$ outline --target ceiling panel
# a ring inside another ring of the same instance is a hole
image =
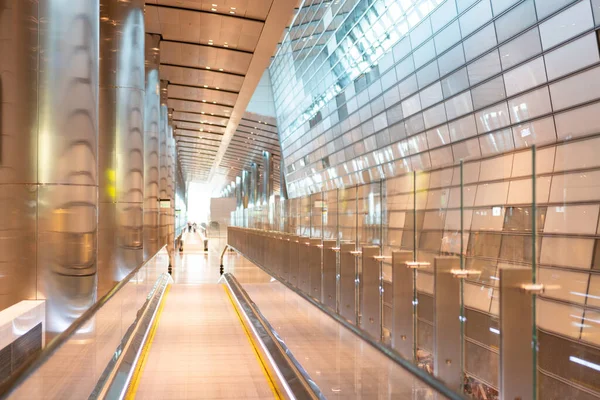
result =
[[[201,129],[206,128],[206,125],[198,123],[179,120],[174,119],[174,124],[176,128],[176,130],[179,130],[183,132],[186,131],[198,132]],[[218,132],[215,126],[211,126],[212,130],[218,135],[222,135],[223,132]]]
[[[161,41],[160,46],[160,56],[161,64],[168,64],[187,67],[198,68],[202,68],[208,70],[214,70],[241,75],[245,75],[248,70],[249,65],[252,58],[252,54],[207,46],[202,46],[177,42]]]
[[[224,118],[221,118],[198,114],[187,112],[174,111],[173,116],[173,120],[179,120],[199,123],[220,126],[225,126],[228,120]]]
[[[185,100],[169,99],[168,102],[169,107],[182,112],[186,112],[197,113],[208,116],[217,117],[228,118],[231,112],[230,108],[208,103]]]
[[[228,174],[261,159],[263,149],[277,154],[279,150],[276,127],[252,120],[248,122],[240,119],[268,63],[284,24],[293,10],[294,4],[287,0],[147,0],[145,14],[147,33],[160,35],[160,78],[168,83],[167,100],[174,127],[174,131],[182,166],[188,178],[206,180],[213,175],[209,173],[218,168],[222,158],[228,165]]]
[[[210,13],[220,14],[264,21],[267,16],[273,0],[146,0],[146,5],[155,4],[203,11]]]
[[[219,89],[217,90],[202,88],[182,86],[171,84],[168,89],[168,94],[169,98],[194,100],[199,102],[205,100],[208,102],[216,101],[218,104],[233,107],[237,98],[236,93],[226,92]]]
[[[219,87],[223,90],[235,92],[239,92],[244,80],[243,76],[232,75],[216,71],[182,67],[160,65],[160,73],[161,79],[168,80],[171,84],[192,85],[190,86],[204,87],[205,84],[211,88]]]
[[[147,6],[145,15],[146,29],[147,33],[160,33],[163,40],[185,42],[252,52],[255,48],[264,24],[262,22],[222,15],[215,13],[210,13],[163,7]]]

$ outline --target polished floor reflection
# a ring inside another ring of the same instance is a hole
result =
[[[209,254],[204,252],[199,234],[184,234],[185,252],[177,255],[173,274],[174,282],[167,297],[140,381],[136,395],[137,399],[273,399],[274,395],[223,285],[217,282],[219,275],[219,263],[209,263]]]

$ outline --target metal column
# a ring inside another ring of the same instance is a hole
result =
[[[47,332],[61,332],[95,302],[97,289],[98,147],[98,96],[99,0],[69,2],[67,6],[63,0],[41,0],[37,1],[3,0],[0,48],[3,59],[0,69],[0,119],[2,123],[0,186],[0,268],[6,276],[0,301],[0,310],[26,299],[46,299]]]
[[[146,83],[144,121],[144,196],[144,259],[146,260],[153,256],[159,249],[159,140],[160,108],[160,83],[159,76],[160,54],[160,35],[145,35]]]
[[[270,199],[273,194],[273,163],[272,158],[270,153],[266,151],[263,151],[263,162],[264,166],[263,177],[263,186],[262,201],[263,205],[269,204]]]
[[[144,190],[144,142],[145,60],[143,0],[133,0],[129,2],[120,2],[116,0],[100,0],[100,30],[99,137],[98,160],[99,167],[98,254],[98,295],[102,296],[143,261],[143,212]]]
[[[167,192],[167,166],[168,162],[167,157],[167,153],[169,122],[167,100],[168,102],[168,82],[164,81],[160,81],[161,92],[160,95],[159,144],[159,199],[165,199],[168,197]],[[159,247],[163,246],[167,243],[168,233],[168,225],[169,209],[161,206],[159,209],[160,223],[160,238]]]

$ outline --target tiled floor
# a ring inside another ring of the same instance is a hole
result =
[[[198,235],[189,234],[185,236],[185,252],[176,256],[176,266],[173,273],[174,283],[167,298],[141,379],[136,398],[141,399],[272,399],[274,396],[255,354],[223,286],[217,282],[219,275],[218,254],[210,254],[212,262],[208,263],[209,255],[203,251]]]

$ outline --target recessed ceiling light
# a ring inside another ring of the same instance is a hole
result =
[[[208,66],[206,66],[206,69],[210,70],[210,67]]]
[[[204,88],[208,88],[208,85],[204,85]]]
[[[214,113],[211,113],[212,116],[214,116]]]
[[[230,7],[231,10],[236,10],[236,7]]]
[[[217,7],[217,4],[212,4],[212,7]]]
[[[205,114],[205,112],[201,112],[201,114]]]
[[[206,102],[205,98],[204,100],[203,98],[202,102]]]
[[[214,102],[213,100],[213,104],[216,104],[215,100]]]
[[[215,9],[217,8],[211,8],[211,12],[212,10],[213,12],[218,10]],[[214,6],[214,5],[213,4],[213,6]]]
[[[223,71],[223,68],[219,68],[219,71]]]
[[[220,88],[218,87],[216,87],[216,90],[220,90]]]
[[[235,14],[235,12],[234,11],[230,11],[230,14]]]

